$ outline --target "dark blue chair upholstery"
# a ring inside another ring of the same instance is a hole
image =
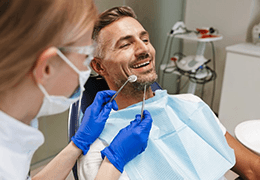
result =
[[[84,112],[85,112],[86,109],[93,101],[97,92],[100,91],[104,90],[108,90],[109,88],[106,82],[102,77],[98,76],[94,77],[90,77],[86,83],[84,87],[85,87],[85,91],[83,93],[83,97],[81,98],[85,100],[83,101],[81,101],[81,111]],[[71,106],[69,112],[69,119],[68,126],[69,124],[68,132],[68,136],[70,142],[71,137],[74,136],[74,135],[77,130],[79,126],[79,122],[77,118],[78,107],[78,103],[80,102],[77,102],[72,105]]]
[[[92,103],[95,97],[97,92],[100,91],[104,90],[108,90],[109,88],[105,80],[100,76],[91,76],[86,83],[84,87],[85,87],[85,91],[84,91],[82,99],[84,99],[84,101],[81,101],[81,111],[84,112],[85,112],[86,108]],[[69,143],[72,136],[73,137],[78,128],[80,123],[78,119],[77,120],[78,104],[80,102],[77,102],[70,106],[68,121],[68,135]],[[158,89],[162,89],[158,83],[156,82],[151,85],[152,91],[154,91]],[[76,163],[73,168],[73,173],[75,180],[78,180],[77,171],[77,163]]]

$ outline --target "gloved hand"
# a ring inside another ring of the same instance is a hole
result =
[[[103,150],[101,151],[102,159],[106,156],[111,163],[122,173],[125,165],[131,160],[144,151],[147,146],[147,143],[149,135],[152,125],[152,119],[149,112],[146,110],[143,111],[144,116],[142,122],[141,119],[141,115],[136,115],[136,119],[131,122],[128,126],[120,130],[116,137],[113,140],[110,145]]]
[[[118,110],[118,107],[116,102],[114,99],[111,103],[107,103],[116,92],[117,91],[108,90],[106,91],[102,91],[97,93],[95,98],[93,102],[86,110],[83,117],[82,122],[78,130],[74,136],[71,139],[77,147],[83,151],[83,155],[85,155],[88,151],[90,146],[99,136],[103,130],[104,127],[107,119],[108,119],[111,109]]]

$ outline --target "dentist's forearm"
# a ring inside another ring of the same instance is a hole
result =
[[[121,174],[121,173],[118,169],[114,167],[112,163],[110,163],[110,161],[105,157],[101,165],[97,175],[95,179],[96,180],[105,180],[103,179],[110,180],[118,180]]]
[[[78,158],[82,153],[82,151],[71,141],[53,160],[49,163],[48,163],[46,167],[32,178],[34,180],[41,179],[53,179],[57,180],[66,179],[66,178],[72,169],[75,163]]]

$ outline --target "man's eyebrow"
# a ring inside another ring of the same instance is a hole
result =
[[[122,37],[116,42],[116,45],[117,47],[120,43],[121,42],[125,40],[127,40],[133,38],[133,36],[132,35],[129,35]],[[146,35],[148,35],[149,37],[149,33],[147,31],[143,31],[140,33],[140,37]]]
[[[125,40],[127,40],[133,37],[132,35],[129,35],[122,37],[116,42],[116,46],[117,45],[121,42]]]
[[[149,33],[146,31],[142,31],[140,34],[140,36],[147,35],[149,36]]]

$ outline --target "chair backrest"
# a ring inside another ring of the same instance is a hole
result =
[[[98,92],[104,90],[108,90],[109,88],[105,80],[100,76],[96,76],[94,77],[90,77],[86,83],[84,87],[85,87],[85,91],[83,93],[83,97],[81,98],[85,100],[83,101],[81,101],[81,112],[85,112],[86,108],[92,103],[97,93]],[[78,105],[79,101],[73,104],[72,104],[69,110],[68,125],[68,139],[70,143],[71,136],[72,138],[76,132],[78,128],[80,123],[80,119],[78,119]],[[154,91],[158,89],[162,89],[158,83],[156,82],[151,85],[152,91]],[[78,180],[77,173],[77,168],[76,163],[73,168],[73,172],[75,180]]]
[[[93,77],[91,76],[88,80],[84,86],[85,87],[85,91],[83,93],[83,97],[81,98],[85,100],[83,101],[81,101],[81,112],[85,112],[86,108],[92,103],[95,97],[97,92],[104,90],[108,90],[109,88],[106,82],[102,77],[98,76]],[[68,138],[70,142],[71,137],[73,137],[78,128],[80,123],[77,114],[79,101],[75,102],[77,103],[72,104],[69,110],[68,125]]]

